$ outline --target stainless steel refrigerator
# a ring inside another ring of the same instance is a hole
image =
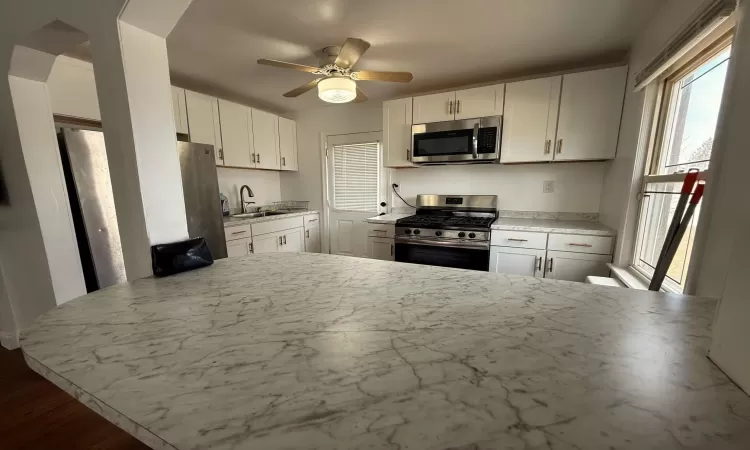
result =
[[[114,202],[103,133],[99,131],[62,128],[58,134],[61,159],[86,287],[88,292],[127,281]],[[178,142],[177,148],[179,156],[188,229],[191,238],[201,236],[205,238],[214,259],[226,258],[227,254],[213,146],[208,145]]]

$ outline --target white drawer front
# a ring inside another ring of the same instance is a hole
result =
[[[293,217],[266,221],[252,224],[252,230],[253,236],[271,233],[284,230],[303,227],[303,216]]]
[[[251,231],[251,225],[250,224],[246,225],[243,225],[228,227],[225,228],[225,237],[226,241],[231,241],[240,239],[249,238],[252,236]]]
[[[491,246],[499,246],[534,249],[547,249],[547,233],[504,230],[491,230]]]
[[[367,223],[368,237],[385,238],[395,238],[395,225],[389,224],[377,224]]]
[[[320,226],[320,223],[319,214],[310,214],[312,215],[307,215],[303,216],[304,220],[304,228],[307,229],[318,227]]]
[[[612,237],[568,234],[556,234],[550,233],[549,238],[548,250],[582,253],[609,255],[612,253]]]

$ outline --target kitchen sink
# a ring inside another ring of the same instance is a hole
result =
[[[267,214],[264,212],[253,212],[251,213],[244,213],[232,215],[231,217],[236,218],[256,218],[263,217]]]
[[[266,211],[265,214],[267,216],[273,216],[280,215],[289,214],[289,212],[277,211]]]

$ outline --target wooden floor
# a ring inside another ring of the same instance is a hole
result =
[[[148,450],[146,446],[92,411],[42,377],[29,369],[24,360],[20,350],[9,351],[0,347],[0,449],[5,450],[89,449],[110,450]]]

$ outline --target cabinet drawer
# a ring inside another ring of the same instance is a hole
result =
[[[612,237],[568,234],[557,234],[551,233],[549,236],[548,250],[606,255],[610,255],[612,251]]]
[[[367,237],[386,238],[395,238],[395,225],[389,224],[379,224],[367,223]]]
[[[547,249],[547,233],[530,232],[506,230],[491,230],[491,246],[499,246],[534,249]]]
[[[304,228],[307,229],[318,227],[320,226],[319,214],[309,214],[311,215],[307,215],[303,216],[304,220]]]
[[[249,238],[252,236],[251,231],[251,224],[246,224],[248,225],[243,225],[228,227],[225,228],[225,235],[226,241],[231,241],[245,238]]]
[[[252,230],[253,236],[271,233],[284,230],[303,227],[303,216],[296,216],[298,217],[293,217],[256,223],[252,225]]]

